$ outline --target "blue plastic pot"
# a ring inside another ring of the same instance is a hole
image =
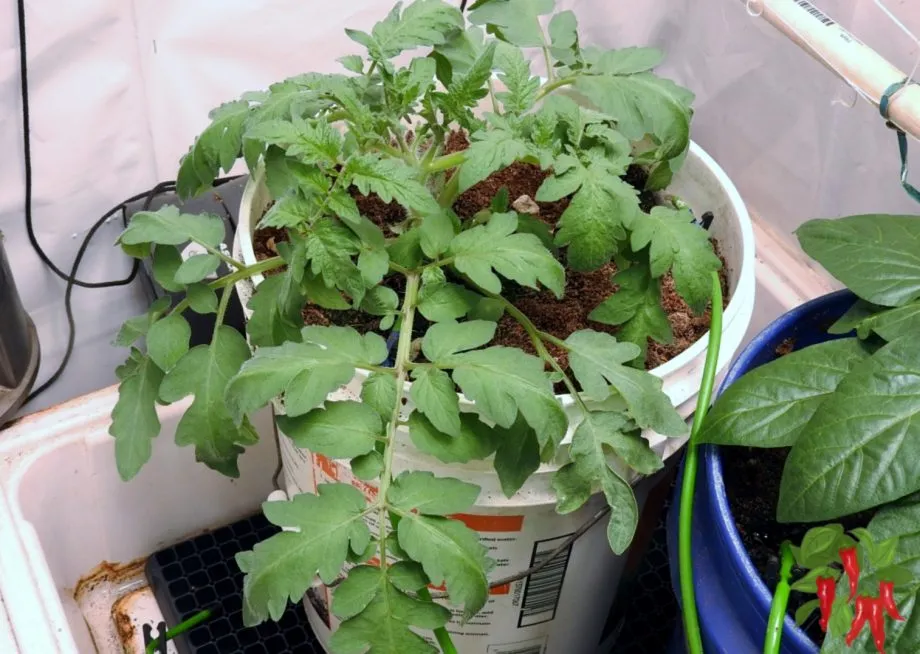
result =
[[[703,643],[707,654],[756,654],[761,653],[773,592],[764,584],[745,549],[730,509],[724,483],[720,447],[701,445],[693,520],[693,554],[695,589]],[[777,358],[776,348],[788,338],[793,338],[795,350],[839,337],[826,334],[828,327],[852,305],[856,298],[850,291],[840,291],[816,299],[798,307],[780,317],[761,332],[743,351],[731,367],[720,388],[720,392],[747,372]],[[668,544],[672,586],[679,599],[678,524],[680,497],[681,469],[668,518]],[[818,653],[818,648],[787,615],[782,641],[782,653],[787,654]],[[683,637],[674,637],[673,652],[683,652]]]

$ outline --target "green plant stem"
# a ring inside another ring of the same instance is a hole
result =
[[[545,64],[546,69],[547,83],[552,83],[554,80],[554,76],[550,54],[548,46],[544,45],[542,48]]]
[[[763,654],[779,654],[784,622],[791,589],[789,582],[795,560],[790,542],[784,541],[781,545],[781,562],[779,578],[774,594],[766,630]]]
[[[222,253],[218,248],[213,247],[192,238],[192,241],[204,248],[208,253],[218,257],[221,261],[238,270],[242,270],[246,268],[245,264],[234,259]]]
[[[287,264],[281,256],[275,256],[255,263],[235,272],[225,276],[208,284],[210,288],[215,289],[247,279],[259,274],[278,268],[282,267]]]
[[[722,296],[720,280],[717,273],[713,273],[712,305],[707,354],[685,461],[680,498],[679,531],[679,565],[682,611],[688,654],[703,654],[703,649],[698,614],[695,599],[692,552],[692,532],[693,506],[698,459],[696,437],[702,426],[711,400],[718,362],[722,327]]]
[[[465,155],[462,151],[436,157],[428,163],[426,168],[429,173],[439,172],[458,167],[465,161]]]
[[[201,624],[214,617],[215,611],[211,609],[206,609],[197,613],[187,620],[172,628],[167,630],[165,636],[161,634],[147,645],[145,649],[145,654],[155,654],[160,645],[162,638],[168,641],[185,632]]]
[[[444,626],[433,630],[436,639],[441,648],[442,654],[457,654],[456,648],[452,641],[451,637]],[[426,586],[416,592],[420,600],[427,601],[433,601],[432,597]]]
[[[441,207],[450,207],[454,202],[459,194],[459,171],[456,171],[449,179],[442,190],[438,198],[438,202]]]
[[[223,322],[232,292],[232,284],[227,283],[223,288],[216,315],[212,340],[216,337],[219,329]]]
[[[540,89],[536,99],[538,101],[556,89],[561,87],[573,84],[576,79],[576,76],[568,76],[570,77],[561,78],[549,81]]]

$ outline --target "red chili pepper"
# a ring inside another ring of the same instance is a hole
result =
[[[832,577],[819,577],[816,579],[817,591],[821,615],[819,624],[823,632],[827,631],[831,610],[835,598],[836,590],[836,580]]]
[[[845,641],[848,646],[852,646],[868,619],[872,610],[873,598],[865,596],[856,597],[855,612],[855,616],[850,629],[846,636]]]
[[[847,602],[852,602],[856,595],[858,587],[859,573],[860,572],[857,551],[855,547],[841,549],[839,552],[844,570],[849,580],[850,594]]]
[[[875,646],[880,654],[885,654],[884,647],[886,638],[885,633],[885,615],[881,598],[873,598],[870,608],[869,622]]]
[[[893,619],[897,621],[904,621],[905,619],[899,612],[898,608],[894,599],[893,590],[893,582],[886,582],[880,582],[880,598],[882,606],[886,613]]]

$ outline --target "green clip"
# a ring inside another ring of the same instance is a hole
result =
[[[879,101],[879,110],[881,115],[886,121],[888,127],[896,130],[897,134],[901,165],[900,177],[902,186],[911,198],[920,202],[920,191],[907,181],[908,173],[908,145],[906,133],[891,122],[888,113],[890,102],[893,96],[904,87],[915,82],[909,78],[905,78],[904,80],[891,84],[885,91]]]

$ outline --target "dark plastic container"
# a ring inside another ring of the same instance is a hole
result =
[[[25,400],[34,382],[39,367],[40,351],[37,333],[34,323],[24,309],[5,253],[3,236],[0,232],[0,427],[15,414]]]
[[[703,643],[707,654],[756,654],[761,653],[773,592],[764,584],[744,547],[731,513],[725,489],[719,446],[701,446],[693,519],[693,546],[694,580]],[[776,358],[776,348],[789,338],[794,339],[794,350],[840,337],[827,334],[827,330],[856,300],[850,291],[838,291],[805,303],[780,317],[761,332],[743,351],[731,367],[720,388],[719,393],[747,372]],[[679,600],[678,522],[680,499],[681,469],[668,518],[668,545],[672,586]],[[813,654],[820,650],[788,615],[785,622],[781,651],[785,654]],[[676,634],[672,646],[672,654],[685,651],[683,636]]]

